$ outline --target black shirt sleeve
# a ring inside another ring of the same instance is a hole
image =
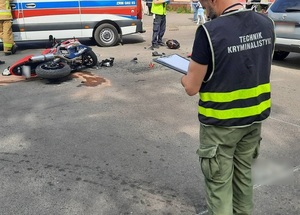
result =
[[[212,72],[212,54],[208,39],[207,35],[203,27],[201,26],[199,26],[196,32],[193,48],[192,52],[191,59],[196,62],[203,65],[208,65],[208,67],[206,75],[204,79],[204,81],[208,80]]]
[[[196,32],[191,58],[194,61],[200,64],[205,65],[209,65],[211,61],[211,52],[207,36],[205,31],[203,27],[201,26],[199,26]]]

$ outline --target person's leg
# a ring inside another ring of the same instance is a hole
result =
[[[3,49],[4,53],[10,54],[11,53],[11,49],[14,43],[14,40],[11,26],[12,26],[11,22],[10,20],[6,20],[4,21],[3,22]]]
[[[12,24],[11,20],[7,20],[3,21],[3,50],[6,56],[7,55],[14,54],[16,52],[17,48],[16,44],[15,46],[14,38],[12,30]]]
[[[11,54],[11,50],[14,44],[14,40],[12,30],[12,25],[11,20],[6,20],[4,21],[3,22],[3,45],[4,53]]]
[[[147,4],[145,0],[143,0],[142,3],[142,10],[144,15],[148,15],[149,13]]]
[[[203,12],[201,20],[202,18],[202,21],[203,19],[202,24],[206,23],[206,16],[204,14]]]
[[[162,16],[160,15],[155,14],[154,17],[155,15],[153,23],[153,31],[152,42],[152,46],[158,45],[158,41],[160,32],[161,24]]]
[[[3,40],[3,22],[5,21],[0,21],[0,39]],[[0,60],[0,64],[5,64],[5,61]],[[3,47],[4,49],[4,44]]]
[[[253,160],[254,157],[255,159],[258,155],[258,149],[260,144],[261,138],[261,124],[255,124],[247,128],[248,132],[237,145],[234,157],[234,164],[233,187],[233,209],[234,215],[251,215],[253,206],[252,200],[253,196],[253,189],[251,169]]]
[[[3,22],[5,21],[0,20],[0,39],[3,40]]]
[[[233,211],[232,202],[233,193],[232,186],[232,180],[234,168],[233,167],[233,158],[236,145],[242,137],[243,135],[240,130],[232,128],[225,128],[213,126],[206,126],[200,125],[200,146],[197,152],[201,160],[201,167],[205,180],[206,197],[209,214],[214,215],[232,215]]]
[[[149,15],[152,15],[151,9],[152,7],[152,3],[149,3],[148,5]]]
[[[166,16],[164,15],[161,16],[160,24],[160,28],[158,38],[158,44],[163,45],[163,43],[162,39],[165,33],[166,29]]]
[[[199,23],[203,24],[201,13],[201,8],[199,8],[197,14],[197,25],[201,24]]]
[[[197,21],[197,3],[192,3],[191,6],[192,6],[193,14],[193,20],[194,22]]]
[[[201,24],[203,24],[207,21],[205,19],[204,10],[201,8],[199,8],[198,11],[198,16],[200,16],[201,22]]]
[[[12,24],[11,20],[7,20],[3,21],[3,47],[5,55],[15,54],[18,48],[19,47],[15,44],[14,37],[12,30]]]

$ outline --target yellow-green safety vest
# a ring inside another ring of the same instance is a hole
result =
[[[152,3],[151,12],[151,13],[161,15],[166,15],[166,10],[167,4],[165,3],[160,4],[156,4]]]

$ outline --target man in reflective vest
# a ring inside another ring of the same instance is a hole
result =
[[[198,27],[195,38],[190,62],[187,75],[182,77],[181,82],[185,89],[187,94],[191,96],[199,93],[198,117],[200,122],[200,145],[197,152],[200,158],[201,168],[205,181],[206,196],[209,215],[229,215],[236,214],[251,215],[253,206],[252,202],[253,188],[251,170],[253,159],[257,157],[261,138],[261,122],[270,115],[271,102],[270,93],[270,72],[275,38],[273,22],[265,15],[244,9],[243,5],[237,0],[199,0],[206,10],[207,16],[212,20]]]
[[[15,45],[12,31],[12,17],[10,3],[11,0],[0,0],[0,38],[3,42],[3,48],[5,55],[8,55],[13,54],[16,52],[17,46]]]
[[[153,0],[151,10],[152,15],[153,13],[154,18],[153,23],[153,27],[152,44],[151,48],[159,48],[159,46],[163,46],[165,45],[162,40],[163,37],[166,29],[166,11],[167,3],[170,1],[166,0]]]

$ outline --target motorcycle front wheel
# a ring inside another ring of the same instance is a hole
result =
[[[82,55],[82,61],[83,65],[87,66],[88,67],[93,67],[97,65],[98,61],[96,54],[91,50],[88,51]]]
[[[35,71],[38,77],[41,77],[47,79],[55,79],[62,78],[69,75],[71,73],[71,69],[69,65],[67,63],[61,62],[55,62],[52,61],[48,62],[42,63],[38,65]]]

